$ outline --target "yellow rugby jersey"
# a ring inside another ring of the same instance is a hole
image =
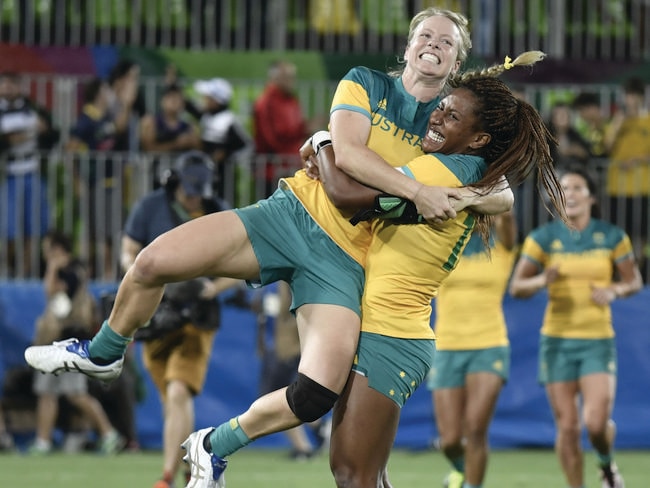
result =
[[[430,325],[431,301],[435,296],[442,282],[456,266],[459,258],[470,237],[475,221],[471,215],[464,211],[458,213],[456,218],[434,226],[426,224],[395,225],[382,220],[375,226],[372,243],[366,259],[366,281],[362,303],[362,331],[400,338],[419,339],[431,339],[435,337]],[[481,157],[462,155],[435,155],[420,156],[404,168],[405,172],[425,184],[458,187],[479,181],[487,168]]]
[[[507,249],[500,241],[496,241],[493,234],[490,240],[490,256],[487,255],[484,244],[479,234],[473,233],[457,267],[443,283],[435,300],[436,314],[435,329],[437,350],[466,350],[505,346],[509,344],[505,319],[502,304],[515,259],[515,251]]]
[[[605,287],[611,285],[615,263],[633,255],[632,245],[628,236],[623,230],[607,222],[592,218],[586,229],[580,232],[571,230],[560,221],[553,221],[531,232],[524,242],[522,249],[522,255],[538,265],[540,269],[555,265],[559,266],[559,278],[548,286],[549,301],[546,308],[541,334],[554,337],[586,339],[614,338],[610,306],[599,306],[591,300],[591,286]]]
[[[367,146],[392,165],[398,167],[403,166],[415,158],[422,155],[421,141],[426,132],[430,113],[439,104],[439,97],[427,103],[420,103],[404,89],[400,78],[393,78],[384,73],[363,67],[357,67],[350,70],[338,85],[332,104],[331,112],[338,110],[351,110],[365,115],[371,122],[371,129]],[[282,183],[290,188],[312,217],[335,242],[361,265],[365,265],[365,258],[371,239],[371,224],[363,222],[353,227],[347,220],[352,216],[341,213],[330,201],[321,185],[307,177],[304,170],[300,170],[292,177],[284,179]]]
[[[650,195],[650,162],[648,161],[650,153],[650,115],[635,118],[624,121],[616,141],[610,153],[607,174],[607,195],[628,196]],[[622,169],[619,162],[637,158],[642,160],[636,167],[628,169]]]

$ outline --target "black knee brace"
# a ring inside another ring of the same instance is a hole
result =
[[[290,407],[295,416],[303,422],[311,422],[317,420],[329,411],[334,405],[339,395],[314,381],[302,373],[298,373],[297,381],[288,386],[286,393],[286,397]]]

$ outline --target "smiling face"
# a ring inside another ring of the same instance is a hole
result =
[[[592,207],[595,202],[595,198],[591,193],[587,182],[583,176],[575,173],[566,173],[560,180],[561,186],[566,198],[566,205],[565,210],[568,218],[572,220],[590,217]]]
[[[458,52],[461,41],[460,33],[456,24],[448,18],[443,16],[433,16],[425,19],[415,29],[404,54],[407,69],[411,69],[425,76],[446,77],[451,73],[456,72],[460,66],[458,58]]]
[[[428,130],[422,142],[423,151],[427,153],[435,152],[445,154],[473,154],[490,141],[490,135],[481,129],[479,120],[476,114],[476,106],[478,102],[473,92],[464,88],[457,88],[444,98],[430,116]]]

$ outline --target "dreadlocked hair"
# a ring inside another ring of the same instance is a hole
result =
[[[457,85],[457,89],[466,89],[472,92],[476,98],[475,115],[481,130],[490,135],[490,141],[478,151],[488,166],[486,173],[480,181],[472,185],[480,195],[485,195],[499,186],[504,175],[512,186],[523,182],[530,173],[536,168],[538,192],[546,192],[555,211],[566,223],[565,202],[559,179],[554,169],[553,159],[550,152],[550,144],[558,144],[547,128],[537,110],[525,101],[517,99],[504,82],[489,75],[474,74],[465,78]],[[487,245],[492,218],[484,215],[477,215],[477,230]],[[552,213],[551,209],[544,199],[547,210]]]

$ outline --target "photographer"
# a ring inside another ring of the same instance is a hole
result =
[[[86,267],[73,254],[72,242],[69,236],[53,230],[46,233],[42,240],[42,250],[45,263],[45,273],[43,279],[43,285],[46,296],[46,308],[37,320],[33,344],[46,344],[56,340],[62,341],[70,337],[91,337],[97,324],[97,312],[96,303],[88,288]],[[100,402],[88,392],[88,378],[79,372],[67,372],[59,375],[35,373],[32,387],[37,398],[36,415],[36,436],[29,449],[30,454],[41,455],[50,453],[53,449],[52,440],[59,412],[59,398],[63,397],[80,411],[92,423],[99,435],[99,451],[105,454],[114,454],[122,448],[123,440],[110,421]]]
[[[163,473],[155,488],[167,488],[173,485],[181,460],[180,445],[194,429],[194,412],[193,397],[201,392],[206,376],[214,336],[220,321],[219,303],[216,298],[217,294],[242,283],[238,280],[207,277],[168,285],[159,308],[147,326],[139,331],[134,339],[144,341],[143,354],[144,363],[158,390],[163,408],[164,427],[163,432]],[[190,151],[179,156],[172,169],[165,176],[162,187],[145,196],[135,204],[126,222],[122,242],[121,264],[125,272],[133,263],[138,253],[158,236],[193,218],[226,209],[227,205],[213,194],[214,164],[207,155],[198,151]]]

